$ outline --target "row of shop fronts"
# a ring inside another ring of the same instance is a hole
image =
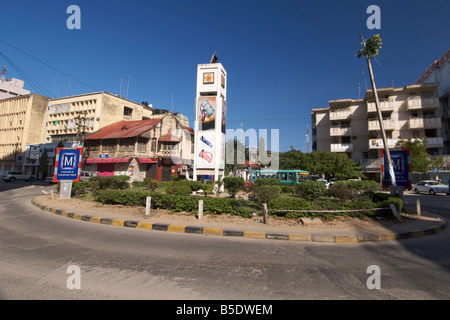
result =
[[[82,161],[82,171],[89,172],[99,176],[128,175],[131,181],[141,181],[145,178],[151,178],[160,181],[170,181],[171,176],[177,175],[192,176],[192,164],[184,162],[180,163],[174,163],[170,157],[156,157],[152,158],[132,157],[116,158],[102,155],[95,158],[84,158]],[[31,175],[31,171],[39,179],[45,179],[50,180],[53,176],[57,143],[49,143],[45,144],[38,144],[28,145],[24,157],[21,162],[8,166],[1,167],[2,172],[10,171],[17,172],[23,172]],[[38,159],[32,159],[33,149],[41,158],[45,150],[48,158],[48,170],[47,174],[40,172]],[[76,142],[63,142],[65,148],[76,148]]]

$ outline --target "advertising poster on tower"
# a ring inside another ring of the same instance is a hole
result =
[[[198,151],[196,156],[196,160],[198,164],[197,168],[210,169],[214,169],[214,165],[216,160],[216,120],[221,120],[221,115],[218,104],[216,102],[216,97],[211,97],[201,97],[198,99],[197,108],[198,133],[197,137]]]
[[[214,175],[216,179],[224,174],[225,160],[226,118],[227,114],[226,93],[226,71],[220,63],[212,63],[198,65],[197,81],[197,88],[195,108],[195,134],[194,157],[194,180],[197,176],[207,176]]]

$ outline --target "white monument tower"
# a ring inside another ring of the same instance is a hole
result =
[[[210,175],[214,176],[214,181],[224,175],[225,161],[226,116],[227,111],[226,100],[227,74],[222,64],[218,63],[216,54],[214,53],[209,64],[199,64],[197,67],[197,81],[195,122],[194,161],[193,180],[200,180],[199,176]]]

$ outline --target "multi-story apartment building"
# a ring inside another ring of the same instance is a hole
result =
[[[163,116],[155,119],[132,121],[120,121],[102,128],[98,131],[86,137],[84,151],[83,170],[94,172],[101,176],[120,175],[129,175],[132,180],[141,180],[146,177],[162,181],[170,181],[171,175],[185,175],[190,169],[193,156],[193,129],[185,126],[178,116],[168,112]]]
[[[440,83],[437,90],[440,103],[440,114],[442,122],[442,134],[444,145],[444,154],[450,154],[450,49],[448,49],[441,58],[433,62],[424,72],[417,82],[417,84],[436,83]]]
[[[21,171],[25,172],[32,169],[27,167],[24,158],[27,143],[28,144],[39,143],[43,141],[44,135],[44,126],[48,102],[48,98],[37,94],[26,95],[3,99],[0,100],[0,159],[1,171]]]
[[[353,160],[361,165],[364,173],[373,179],[379,180],[381,171],[381,151],[384,147],[372,90],[367,90],[365,99],[346,99],[329,101],[329,107],[313,109],[312,114],[312,134],[313,150],[337,152],[344,152]],[[389,147],[395,147],[399,141],[414,138],[427,138],[428,144],[428,152],[433,155],[442,155],[444,146],[441,131],[441,119],[439,115],[439,101],[437,93],[438,83],[416,84],[398,88],[390,87],[377,89],[380,102],[380,108]]]

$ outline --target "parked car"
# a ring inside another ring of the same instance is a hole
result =
[[[80,176],[80,181],[89,181],[90,178],[95,176],[97,175],[96,172],[85,171],[81,171]]]
[[[324,179],[318,179],[315,181],[320,182],[321,182],[325,184],[327,189],[328,189],[331,183]]]
[[[413,185],[412,188],[416,193],[425,192],[434,195],[437,193],[445,193],[450,196],[449,186],[443,184],[438,181],[434,180],[422,180]]]
[[[18,172],[6,172],[6,174],[2,175],[2,180],[10,182],[12,182],[16,180],[22,180],[26,181],[30,180],[31,174],[24,173]],[[35,177],[33,174],[33,179],[35,179]]]

